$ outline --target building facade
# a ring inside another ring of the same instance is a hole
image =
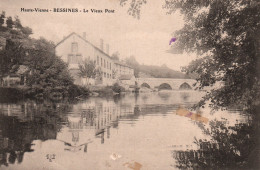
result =
[[[122,75],[134,75],[134,71],[133,68],[132,68],[126,64],[120,61],[114,61],[114,66],[116,71],[117,77],[120,77]]]
[[[133,74],[133,69],[126,65],[124,67],[122,64],[120,65],[112,59],[109,55],[109,47],[110,46],[106,45],[107,52],[104,52],[104,46],[103,41],[101,38],[99,48],[94,45],[86,39],[86,35],[84,32],[82,37],[76,33],[72,33],[66,37],[56,45],[55,50],[56,55],[60,57],[64,62],[68,63],[69,70],[73,77],[76,84],[81,85],[86,85],[86,79],[78,75],[79,71],[79,64],[83,63],[87,59],[94,61],[97,69],[98,67],[101,71],[101,74],[94,79],[90,79],[89,84],[92,85],[111,85],[115,83],[118,79],[117,78],[122,74]]]

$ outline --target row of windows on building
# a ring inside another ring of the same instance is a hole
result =
[[[74,64],[81,63],[82,61],[82,56],[81,54],[77,54],[78,52],[78,44],[77,42],[73,42],[71,45],[71,50],[72,54],[69,54],[68,59],[68,63]],[[112,69],[111,62],[106,61],[106,60],[101,57],[97,56],[97,59],[96,64],[98,65],[102,65],[100,66],[111,70]],[[116,65],[116,67],[120,67],[119,73],[120,71],[121,73],[121,65]],[[127,69],[124,67],[122,67],[123,70]]]
[[[71,50],[72,54],[69,54],[68,57],[68,63],[73,64],[77,64],[82,62],[83,60],[83,58],[81,54],[77,54],[78,52],[78,44],[77,42],[73,42],[71,45]],[[112,63],[107,61],[101,57],[97,56],[97,61],[96,59],[95,64],[100,65],[102,67],[106,68],[110,70],[112,69]],[[128,73],[126,72],[127,68],[125,67],[120,65],[116,65],[118,72],[122,73]],[[103,73],[104,77],[108,78],[112,78],[112,75],[107,73]],[[131,75],[131,71],[129,68],[129,72]]]
[[[68,57],[68,62],[74,64],[76,64],[82,62],[82,56],[81,54],[77,54],[78,52],[78,44],[77,42],[73,42],[71,45],[71,51],[72,55],[71,53]],[[100,62],[101,67],[103,67],[111,70],[112,69],[111,62],[106,61],[106,60],[101,57],[100,58],[99,60],[99,56],[97,56],[97,64],[98,66]]]
[[[111,64],[112,66],[111,62],[106,61],[106,60],[101,57],[100,58],[99,60],[99,56],[97,56],[97,62],[96,62],[98,66],[100,62],[101,67],[103,67],[111,70],[112,68]]]
[[[82,55],[76,53],[78,53],[78,43],[76,42],[72,42],[71,47],[71,51],[72,55],[71,53],[68,57],[68,62],[74,64],[76,64],[82,62]],[[111,70],[112,68],[111,63],[110,63],[101,57],[100,56],[100,60],[99,61],[99,56],[97,56],[97,65],[99,65],[99,63],[102,65],[100,66]]]
[[[81,58],[83,58],[81,54],[75,54],[77,55],[71,54],[69,54],[68,57],[68,63],[73,64],[75,64],[82,63],[83,59]],[[110,70],[112,69],[112,64],[107,61],[104,59],[100,58],[102,60],[99,60],[99,55],[98,57],[97,55],[97,61],[93,61],[95,62],[95,64],[99,65],[100,63],[101,67],[102,67],[106,68]],[[131,72],[132,70],[126,67],[119,65],[115,65],[117,69],[118,73],[131,74]]]
[[[108,73],[104,72],[103,71],[103,75],[102,73],[103,77],[112,79],[112,75]]]

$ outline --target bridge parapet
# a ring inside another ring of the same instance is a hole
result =
[[[193,79],[178,79],[162,78],[136,78],[137,84],[140,87],[145,84],[150,86],[150,88],[157,88],[161,85],[164,84],[168,85],[167,84],[174,90],[179,90],[181,86],[182,85],[184,84],[189,86],[193,89],[194,89],[193,84],[197,81]]]

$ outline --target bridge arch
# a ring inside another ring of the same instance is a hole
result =
[[[145,82],[141,84],[141,87],[151,88],[151,87],[147,82],[146,84]]]
[[[158,86],[158,90],[172,90],[172,88],[170,84],[167,83],[163,83]]]
[[[179,88],[181,90],[189,90],[193,88],[186,82],[185,82],[181,84]]]

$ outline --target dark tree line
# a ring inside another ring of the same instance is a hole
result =
[[[78,96],[81,90],[73,84],[73,80],[68,70],[68,67],[66,63],[62,61],[59,57],[55,55],[55,44],[52,42],[47,40],[42,37],[38,39],[34,39],[29,36],[32,34],[32,29],[28,27],[24,27],[21,22],[18,16],[14,18],[5,16],[5,12],[2,12],[0,19],[0,38],[6,40],[5,48],[0,51],[0,77],[3,77],[7,75],[16,74],[20,67],[20,66],[24,66],[28,68],[28,71],[23,75],[27,78],[25,84],[29,88],[27,92],[29,96],[32,95],[43,94],[45,97],[54,91],[62,92],[61,93],[66,96],[71,92]]]

